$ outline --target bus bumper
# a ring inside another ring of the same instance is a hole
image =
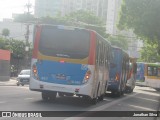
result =
[[[30,79],[29,89],[33,91],[40,91],[38,92],[47,91],[53,91],[57,92],[70,93],[79,95],[83,95],[92,97],[92,88],[91,84],[88,83],[83,85],[65,85],[52,83],[48,83],[40,81],[33,79],[31,81]]]

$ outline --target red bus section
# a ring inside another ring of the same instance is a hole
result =
[[[0,49],[0,60],[10,60],[10,51],[6,50],[4,50]]]
[[[6,50],[5,50],[0,49],[0,81],[8,81],[10,78],[10,51]]]

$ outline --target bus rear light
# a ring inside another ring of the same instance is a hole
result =
[[[61,63],[65,63],[65,61],[63,60],[58,61]]]
[[[88,70],[85,75],[83,83],[87,83],[91,76],[91,72],[92,71]]]
[[[118,81],[120,80],[120,76],[118,72],[116,75],[116,76],[115,80]]]
[[[33,65],[32,69],[33,75],[34,78],[38,80],[39,79],[38,74],[37,68],[36,65]]]

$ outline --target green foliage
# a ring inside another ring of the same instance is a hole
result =
[[[114,47],[115,46],[122,48],[124,50],[128,50],[128,42],[126,38],[122,36],[110,36],[108,39]]]
[[[140,57],[139,61],[152,62],[160,62],[160,55],[158,55],[156,50],[157,50],[158,45],[156,44],[150,44],[146,42],[145,41],[143,49],[139,52],[141,52],[141,59]]]
[[[160,55],[160,13],[160,0],[123,0],[123,4],[122,5],[120,14],[120,18],[118,26],[119,29],[133,29],[135,34],[143,40],[149,42],[147,43],[151,43],[158,44],[157,50]]]
[[[25,56],[25,52],[26,54],[25,49],[25,43],[23,41],[15,40],[14,39],[10,41],[10,48],[12,52],[12,57],[18,59],[23,59]]]
[[[9,36],[10,33],[9,29],[5,28],[2,30],[2,35],[6,37]]]
[[[15,22],[19,22],[23,23],[28,22],[34,22],[35,21],[35,17],[31,14],[26,13],[22,14],[21,14],[17,16],[14,20]]]
[[[3,38],[0,38],[0,49],[9,50],[9,44],[7,40]]]
[[[17,40],[11,39],[13,40],[9,40],[4,38],[0,38],[0,49],[9,50],[13,53],[12,54],[11,58],[18,59],[24,59],[26,53],[25,48],[26,45],[24,41]],[[30,47],[29,56],[31,56],[32,52],[31,53],[32,45],[33,44],[29,43],[29,49]]]

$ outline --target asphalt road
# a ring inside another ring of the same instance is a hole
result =
[[[137,86],[133,93],[129,94],[125,94],[125,95],[119,98],[113,96],[109,93],[106,94],[105,98],[102,102],[98,102],[96,105],[91,105],[83,99],[78,97],[57,97],[57,99],[53,102],[46,102],[42,101],[41,97],[41,93],[32,91],[29,90],[28,86],[0,86],[0,111],[143,111],[155,111],[159,110],[160,100],[160,92],[158,92],[151,88],[147,87],[139,87]],[[76,120],[82,119],[86,119],[93,120],[93,119],[98,120],[104,119],[105,120],[141,120],[145,119],[150,120],[155,120],[160,118],[154,117],[93,117],[79,117],[75,115],[74,117],[54,117],[54,119]],[[14,119],[12,120],[23,119],[21,118],[0,118],[0,120],[7,120]],[[23,118],[24,119],[30,119],[39,120],[40,118]],[[40,119],[51,119],[53,120],[53,118],[42,118]]]

